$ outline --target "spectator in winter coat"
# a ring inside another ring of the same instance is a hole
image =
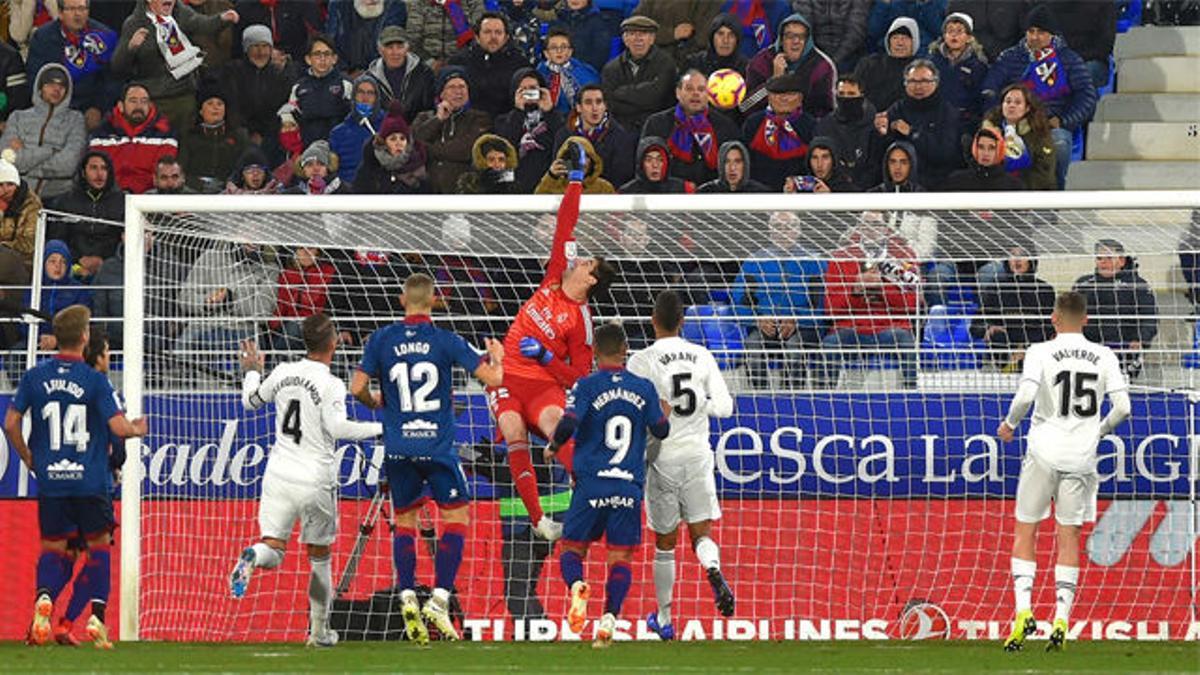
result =
[[[751,177],[767,186],[768,191],[780,192],[787,177],[800,174],[813,132],[816,123],[802,106],[801,79],[797,74],[786,74],[773,77],[767,84],[768,102],[766,109],[750,115],[743,124],[742,137],[747,144],[751,154]]]
[[[32,259],[35,235],[39,215],[42,208],[42,203],[38,196],[20,176],[15,166],[0,158],[0,246],[6,247],[18,253],[27,268],[32,269]]]
[[[875,118],[877,144],[886,145],[897,140],[905,140],[912,144],[920,160],[920,170],[917,174],[918,181],[925,186],[940,185],[948,174],[961,166],[961,148],[959,136],[958,111],[942,98],[939,89],[939,74],[934,65],[926,59],[915,59],[905,70],[905,96]]]
[[[301,154],[296,163],[296,174],[299,179],[294,185],[284,190],[283,194],[317,195],[338,194],[347,194],[352,192],[352,187],[337,177],[340,159],[338,155],[330,150],[328,143],[322,140],[314,142]]]
[[[1057,35],[1058,23],[1051,11],[1044,5],[1037,5],[1025,16],[1026,34],[1024,39],[1003,52],[989,70],[983,84],[984,105],[989,108],[997,104],[999,92],[1008,84],[1022,81],[1045,104],[1056,154],[1056,176],[1060,189],[1064,186],[1072,148],[1073,132],[1092,119],[1097,101],[1096,91],[1087,68],[1082,59]]]
[[[228,177],[249,143],[245,131],[230,124],[227,119],[226,95],[217,82],[205,82],[199,90],[196,97],[200,104],[195,121],[183,134],[179,146],[179,163],[183,167],[189,188],[199,193],[216,194],[223,190]]]
[[[495,120],[494,132],[508,141],[517,150],[516,187],[519,193],[530,194],[542,179],[554,158],[554,140],[564,125],[564,116],[554,109],[552,96],[545,80],[534,70],[528,67],[517,70],[513,77],[511,98],[514,107]]]
[[[563,129],[556,135],[555,146],[560,147],[569,136],[579,136],[587,139],[601,159],[603,164],[602,177],[615,186],[623,185],[634,178],[634,161],[638,139],[637,135],[629,132],[609,114],[604,97],[604,91],[598,83],[583,86],[577,95],[573,110],[569,116]]]
[[[86,147],[86,134],[83,114],[70,108],[72,85],[66,68],[55,62],[44,66],[35,79],[35,94],[33,106],[26,110],[15,111],[10,117],[0,137],[0,145],[4,154],[31,183],[33,189],[45,201],[70,191],[73,174]]]
[[[152,319],[178,318],[178,294],[180,285],[188,269],[174,258],[167,248],[156,242],[153,231],[145,231],[144,255],[145,285],[147,290],[144,305],[145,315]],[[105,327],[112,349],[121,349],[123,344],[124,290],[125,270],[125,245],[123,238],[112,256],[105,259],[93,281],[93,324]],[[183,329],[178,321],[149,320],[144,322],[148,352],[154,354],[166,350]]]
[[[573,146],[577,144],[582,146],[588,159],[582,184],[584,194],[616,194],[616,188],[607,180],[603,178],[604,163],[585,137],[573,136],[567,138],[559,148],[554,162],[548,167],[547,172],[534,190],[534,194],[564,194],[568,183],[568,167],[566,158],[572,154],[577,155],[579,151]]]
[[[720,10],[723,0],[640,0],[632,14],[647,17],[655,21],[658,26],[655,38],[655,45],[672,56],[677,64],[683,64],[688,56],[693,53],[705,50],[709,46],[708,39],[709,35],[705,30],[712,19]]]
[[[375,135],[384,116],[386,110],[380,105],[379,84],[372,75],[364,74],[356,78],[353,85],[353,108],[342,122],[332,129],[329,136],[330,149],[341,159],[338,174],[343,183],[353,183],[361,160],[361,149],[368,139]]]
[[[290,0],[281,2],[277,0],[237,0],[235,8],[239,15],[239,20],[234,37],[234,49],[245,44],[244,31],[255,25],[270,27],[274,44],[280,53],[274,60],[282,62],[285,55],[290,61],[301,62],[308,52],[308,43],[310,36],[322,30],[321,7],[320,3]]]
[[[930,45],[929,56],[941,75],[940,88],[944,99],[956,107],[960,113],[960,129],[970,132],[977,128],[982,114],[982,82],[987,73],[987,62],[981,46],[976,42],[971,34],[973,23],[971,17],[960,13],[948,15],[943,24],[942,38]]]
[[[511,42],[507,20],[503,15],[486,11],[480,19],[478,32],[473,42],[449,59],[450,64],[464,68],[472,85],[472,106],[495,118],[510,109],[512,102],[510,87],[513,75],[518,70],[532,65]]]
[[[879,161],[871,155],[873,139],[875,135],[874,120],[876,109],[865,96],[860,82],[854,74],[839,75],[835,112],[821,120],[816,124],[815,135],[831,138],[838,150],[838,161],[851,177],[857,190],[865,190],[876,184]]]
[[[410,37],[412,50],[437,73],[455,55],[472,43],[476,36],[476,24],[484,10],[484,0],[446,0],[442,2],[431,0],[409,0],[406,31]]]
[[[284,53],[273,48],[271,29],[263,25],[253,25],[246,28],[241,35],[244,57],[226,64],[222,72],[222,78],[227,94],[227,117],[234,125],[245,128],[250,142],[262,147],[274,164],[284,159],[285,152],[279,145],[280,118],[277,111],[288,101],[289,95],[299,76],[299,71],[295,63],[285,57]]]
[[[698,70],[706,76],[717,70],[724,69],[732,69],[745,76],[750,59],[741,52],[742,31],[740,23],[730,14],[722,13],[715,16],[709,24],[707,35],[707,48],[694,54],[687,60],[685,68]]]
[[[238,160],[225,186],[224,194],[275,194],[281,191],[282,186],[271,174],[269,161],[265,154],[256,146],[250,145]]]
[[[797,76],[805,110],[816,119],[833,112],[835,99],[836,67],[828,55],[814,46],[811,37],[811,25],[803,15],[793,13],[779,25],[779,34],[773,46],[760,50],[751,60],[747,67],[747,97],[739,107],[744,112],[759,110],[767,97],[766,84],[771,78],[786,74]]]
[[[60,240],[50,240],[45,243],[39,309],[48,314],[53,315],[69,306],[77,304],[92,308],[92,291],[71,276],[72,261],[71,253],[66,243]],[[38,349],[45,351],[57,349],[56,337],[48,330],[43,330],[40,324],[36,324],[35,331],[39,332]],[[30,299],[25,306],[32,306]]]
[[[740,44],[740,50],[745,57],[752,58],[761,50],[771,46],[776,42],[781,23],[794,11],[787,0],[727,0],[720,6],[722,11],[734,17],[741,27],[742,38]]]
[[[285,115],[290,115],[300,126],[302,144],[306,147],[317,140],[327,140],[331,129],[343,120],[350,111],[353,86],[337,67],[338,57],[331,38],[320,34],[312,36],[305,60],[309,67],[293,87],[286,103],[279,110],[281,122],[286,120]]]
[[[439,95],[435,110],[421,112],[412,123],[413,137],[425,144],[428,152],[427,168],[434,193],[451,194],[460,175],[470,170],[472,147],[480,136],[491,129],[492,123],[488,114],[471,106],[471,86],[463,69],[451,66],[438,72],[437,87]]]
[[[868,98],[876,110],[885,110],[904,95],[904,70],[915,56],[920,45],[916,37],[918,33],[915,20],[907,17],[900,17],[894,21],[887,34],[885,51],[872,54],[859,61],[854,73],[862,85]]]
[[[329,287],[335,276],[335,266],[322,258],[320,250],[313,247],[297,247],[293,252],[290,260],[281,270],[276,281],[277,289],[277,298],[274,318],[268,322],[274,348],[294,351],[303,350],[304,342],[300,324],[305,317],[327,312]]]
[[[31,104],[31,89],[29,80],[25,72],[25,65],[19,53],[6,43],[0,42],[0,123],[5,122],[13,111],[27,109]]]
[[[769,192],[768,188],[760,182],[750,178],[750,154],[744,144],[736,140],[722,143],[718,151],[718,177],[699,186],[696,191],[700,193],[762,193]]]
[[[1124,246],[1115,239],[1100,239],[1094,247],[1096,258],[1095,271],[1076,280],[1073,290],[1084,295],[1087,301],[1088,321],[1083,333],[1089,340],[1109,346],[1117,350],[1127,374],[1134,378],[1140,373],[1142,365],[1141,354],[1157,335],[1158,327],[1156,299],[1151,286],[1138,274],[1136,258],[1127,255]]]
[[[1029,3],[1023,0],[949,0],[947,13],[963,13],[973,18],[973,36],[982,45],[988,62],[993,64],[1002,51],[1014,44],[1020,37],[1023,29],[1022,22]]]
[[[624,127],[632,132],[640,129],[648,116],[669,106],[676,75],[676,66],[671,56],[654,45],[654,36],[658,28],[657,23],[646,16],[633,16],[621,22],[622,40],[626,48],[619,56],[606,63],[601,73],[601,78],[605,100],[611,113]]]
[[[554,28],[548,33],[545,44],[545,58],[537,67],[537,72],[545,81],[555,110],[566,116],[571,112],[578,95],[584,86],[600,82],[599,72],[586,62],[573,57],[573,37],[563,28]]]
[[[648,117],[642,129],[641,137],[652,136],[666,138],[672,155],[671,174],[698,185],[718,178],[718,149],[722,143],[739,139],[740,129],[719,111],[710,108],[706,76],[698,70],[689,70],[679,78],[675,90],[677,103],[671,108],[658,112]]]
[[[612,34],[609,25],[592,0],[563,0],[556,17],[550,24],[549,29],[553,31],[561,29],[567,31],[570,36],[575,58],[590,66],[599,74],[609,59]]]
[[[88,149],[105,153],[114,162],[117,184],[128,193],[141,194],[152,187],[155,164],[160,157],[177,155],[178,144],[168,120],[159,113],[146,88],[139,84],[127,84],[121,98],[102,125],[95,130]]]
[[[36,29],[31,41],[26,66],[27,75],[34,80],[45,64],[56,63],[65,66],[72,83],[70,107],[83,113],[89,131],[101,123],[104,111],[111,108],[120,92],[120,79],[109,75],[110,63],[118,41],[117,31],[90,18],[90,0],[62,0],[60,17]]]
[[[503,137],[489,133],[484,133],[476,140],[472,149],[473,169],[458,176],[455,192],[459,194],[524,194],[516,183],[516,172],[518,168],[518,159],[516,149]]]
[[[801,192],[826,193],[835,192],[861,192],[854,184],[849,175],[839,162],[836,142],[831,138],[818,136],[814,138],[810,144],[802,169],[804,175],[795,177],[791,180],[785,181],[783,191],[788,193]],[[804,179],[815,179],[810,181]]]
[[[1020,180],[1006,171],[1004,162],[1006,154],[1004,138],[1000,131],[991,127],[983,127],[975,133],[971,148],[972,163],[969,167],[951,173],[940,187],[940,191],[951,192],[1017,191],[1025,189]]]
[[[972,321],[970,329],[972,337],[984,340],[1004,372],[1018,372],[1025,348],[1031,344],[1051,339],[1055,332],[1049,320],[1054,305],[1056,294],[1052,285],[1037,277],[1038,260],[1022,245],[1010,246],[1002,271],[993,283],[981,284],[979,292],[980,306],[979,317]]]
[[[202,253],[188,272],[179,293],[179,303],[182,315],[216,320],[188,323],[177,341],[177,348],[198,364],[221,369],[236,352],[242,340],[254,338],[260,331],[260,322],[264,323],[273,315],[276,304],[276,284],[278,269],[258,244],[230,241],[219,241]],[[200,357],[195,352],[224,351],[223,358],[211,360]]]
[[[123,24],[120,37],[111,64],[113,74],[144,84],[162,113],[176,130],[189,126],[196,107],[195,94],[198,70],[203,63],[203,52],[190,40],[200,35],[212,36],[240,20],[237,11],[228,10],[218,15],[206,16],[195,11],[188,4],[172,0],[138,0],[133,13]]]
[[[403,114],[411,121],[418,113],[434,108],[434,72],[410,48],[408,35],[401,27],[389,26],[382,30],[377,45],[379,57],[370,63],[367,72],[375,78],[379,84],[381,97],[380,106],[387,109],[392,101],[399,101],[403,106]]]
[[[82,219],[62,219],[51,222],[49,226],[53,237],[67,242],[80,268],[80,276],[90,277],[98,271],[103,260],[113,255],[120,240],[123,229],[125,209],[125,193],[115,184],[115,173],[110,159],[104,152],[88,151],[79,163],[72,189],[51,203],[53,210],[83,216]]]
[[[354,73],[365,70],[376,55],[376,45],[383,29],[390,26],[403,27],[407,24],[407,10],[404,0],[329,0],[325,32],[334,40],[336,50],[343,60],[341,65],[347,72]]]
[[[925,188],[916,181],[918,160],[915,149],[907,141],[895,141],[886,150],[884,154],[882,174],[883,178],[882,182],[867,190],[871,193],[908,192],[924,192]]]
[[[1104,0],[1043,0],[1047,3],[1057,20],[1067,44],[1083,59],[1095,87],[1105,86],[1109,78],[1109,59],[1113,52],[1115,42],[1118,4]]]
[[[174,195],[189,194],[196,194],[196,191],[187,185],[187,176],[177,157],[169,155],[158,158],[155,164],[153,189],[148,190],[146,194]]]
[[[661,137],[644,136],[640,139],[637,154],[637,173],[635,178],[619,187],[620,194],[647,194],[690,193],[695,191],[694,184],[670,175],[670,152],[666,142]]]
[[[1042,103],[1030,94],[1025,84],[1009,84],[1002,93],[1000,105],[989,112],[983,122],[983,126],[999,130],[1005,139],[1005,170],[1019,178],[1027,190],[1057,190],[1055,174],[1055,152],[1051,137],[1049,124]]]
[[[413,138],[401,104],[394,105],[382,122],[378,133],[363,146],[362,159],[354,187],[357,194],[426,194],[432,192],[425,167],[426,153],[424,145]]]
[[[839,73],[853,72],[854,64],[865,50],[867,26],[872,0],[792,0],[792,10],[810,20],[814,43],[834,61]]]
[[[868,50],[873,53],[881,51],[887,47],[885,29],[890,33],[890,27],[898,17],[907,17],[914,19],[919,28],[919,32],[911,37],[919,44],[930,44],[941,31],[942,20],[946,13],[947,0],[874,0],[868,19],[867,36]]]

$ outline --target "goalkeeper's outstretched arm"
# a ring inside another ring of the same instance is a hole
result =
[[[560,283],[569,261],[575,257],[574,230],[578,220],[582,190],[582,182],[586,168],[587,157],[581,145],[575,144],[577,151],[576,156],[569,158],[570,164],[566,191],[557,211],[555,232],[545,277],[544,284]]]

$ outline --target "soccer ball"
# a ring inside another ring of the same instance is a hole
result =
[[[707,91],[711,104],[720,109],[727,110],[737,107],[743,101],[746,91],[745,79],[734,69],[720,69],[713,72],[709,77],[707,83]]]

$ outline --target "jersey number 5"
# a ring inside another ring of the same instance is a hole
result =
[[[43,406],[41,418],[48,421],[49,445],[51,451],[59,451],[64,444],[74,446],[77,452],[86,452],[90,437],[87,427],[87,406],[80,404],[67,404],[65,416],[61,412],[60,402],[52,401]]]
[[[1079,417],[1091,417],[1097,414],[1099,406],[1099,399],[1095,384],[1099,380],[1099,375],[1095,373],[1076,373],[1072,371],[1061,371],[1055,378],[1055,386],[1060,388],[1059,416],[1066,417],[1072,413]]]
[[[672,388],[671,397],[673,404],[673,412],[677,415],[683,417],[690,416],[696,411],[698,403],[698,392],[690,386],[692,374],[688,372],[673,374],[671,378]]]

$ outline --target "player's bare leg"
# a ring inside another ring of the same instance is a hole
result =
[[[609,570],[605,591],[605,609],[596,630],[593,648],[606,648],[611,645],[615,631],[616,618],[620,613],[621,607],[632,583],[632,574],[633,548],[609,548],[607,554]]]
[[[396,526],[393,541],[393,561],[397,576],[397,583],[400,590],[401,606],[406,635],[409,641],[421,646],[427,645],[429,641],[428,630],[421,615],[421,609],[414,589],[416,560],[415,542],[418,526],[418,508],[411,508],[395,514]]]
[[[308,589],[308,596],[310,607],[310,630],[306,645],[317,647],[332,647],[336,645],[339,637],[337,633],[329,627],[329,604],[332,598],[332,585],[331,552],[329,546],[308,544],[306,550],[310,565],[310,579]]]
[[[564,541],[561,546],[560,561],[560,570],[564,581],[569,591],[568,625],[574,633],[579,634],[583,631],[587,616],[587,606],[590,595],[590,589],[583,576],[583,562],[586,557],[588,547],[586,543]]]
[[[538,426],[544,438],[551,438],[564,413],[563,408],[551,405],[543,409],[539,416]],[[565,467],[568,472],[572,471],[573,465],[574,440],[570,439],[556,450],[555,459]]]
[[[1036,632],[1036,622],[1031,607],[1031,599],[1036,569],[1035,550],[1037,523],[1026,523],[1017,521],[1015,525],[1012,558],[1012,571],[1016,612],[1013,626],[1009,636],[1004,643],[1004,650],[1009,651],[1018,651],[1022,649],[1026,639]]]
[[[230,576],[230,588],[231,596],[237,599],[244,597],[248,587],[253,571],[257,568],[270,569],[277,567],[282,562],[286,549],[287,541],[264,536],[262,540],[243,550]]]
[[[1056,597],[1056,611],[1051,633],[1046,651],[1060,651],[1064,649],[1069,629],[1069,614],[1076,595],[1080,569],[1079,565],[1081,526],[1056,524],[1058,551],[1055,573]]]
[[[653,566],[653,576],[657,606],[657,610],[647,616],[647,626],[665,642],[675,639],[675,632],[672,622],[673,589],[676,576],[675,550],[678,540],[678,528],[670,533],[655,533],[655,552]]]
[[[466,503],[450,507],[441,507],[440,511],[443,528],[435,557],[435,584],[430,598],[422,609],[423,616],[437,628],[443,640],[457,641],[461,638],[450,616],[450,595],[455,585],[456,576],[462,560],[466,529],[469,519],[469,510]]]
[[[730,617],[734,614],[735,600],[732,590],[726,581],[720,569],[719,549],[711,537],[712,520],[705,520],[694,523],[689,523],[688,527],[693,549],[701,565],[705,570],[708,581],[713,592],[715,604],[722,616]]]
[[[68,553],[66,540],[45,540],[41,541],[42,549],[37,566],[37,587],[33,616],[28,633],[27,642],[32,645],[43,645],[50,639],[52,632],[51,621],[55,600],[70,579],[73,568],[74,559]]]

